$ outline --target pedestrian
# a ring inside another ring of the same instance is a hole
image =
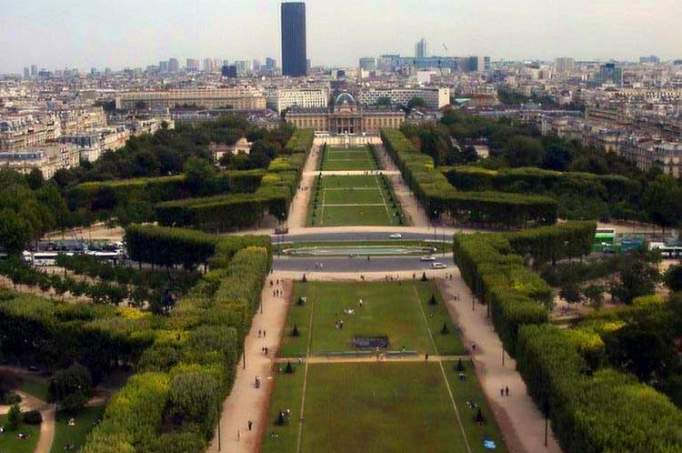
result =
[[[237,433],[237,441],[240,441],[240,431],[238,428]]]
[[[425,361],[428,361],[429,357],[429,355],[427,352],[425,355]]]
[[[265,354],[267,357],[269,350],[269,348],[267,347],[265,347]]]
[[[263,330],[263,337],[264,339],[266,335],[266,331],[264,330]]]
[[[505,386],[505,394],[508,398],[509,396],[509,387],[507,386]]]
[[[252,429],[253,422],[250,419],[248,422],[248,430],[251,431]]]
[[[261,331],[259,328],[258,332],[258,336],[260,339],[261,335]]]
[[[504,388],[501,388],[500,391],[501,396],[504,397]]]

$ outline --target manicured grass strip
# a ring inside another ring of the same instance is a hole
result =
[[[373,170],[377,169],[377,163],[375,157],[369,147],[355,148],[339,148],[327,147],[323,155],[321,167],[322,171],[350,171]]]
[[[0,434],[0,452],[5,453],[33,453],[39,439],[40,433],[40,425],[28,425],[21,423],[16,431],[6,431]],[[0,426],[6,427],[8,418],[7,415],[0,415]],[[23,433],[29,437],[24,440],[19,439],[17,436],[18,433]]]
[[[352,340],[354,336],[388,335],[391,350],[413,350],[424,353],[447,355],[461,354],[465,352],[457,330],[451,321],[437,289],[429,282],[404,282],[333,283],[325,282],[297,283],[294,288],[294,299],[288,315],[283,342],[280,352],[281,357],[301,357],[305,355],[311,333],[308,324],[311,314],[311,303],[316,304],[313,320],[311,353],[316,354],[335,352],[354,351]],[[432,294],[436,295],[438,304],[434,306],[428,303]],[[337,320],[344,320],[343,330],[335,327]],[[432,329],[435,346],[431,343],[427,327]],[[444,322],[449,330],[446,335],[440,334]],[[299,306],[298,301],[302,297],[307,297],[307,303]],[[421,312],[420,303],[423,307],[428,322],[424,322],[424,316]],[[296,338],[292,335],[295,326],[299,334]],[[354,314],[346,314],[344,310],[354,310]],[[361,298],[364,305],[358,304]]]
[[[58,413],[56,419],[56,427],[54,440],[51,452],[56,453],[65,452],[65,445],[72,445],[76,448],[70,451],[78,451],[85,443],[87,436],[98,422],[104,411],[104,406],[90,407],[83,408],[80,412],[75,415],[71,415],[62,413]],[[68,420],[73,417],[75,420],[75,426],[68,426]]]
[[[507,451],[502,439],[501,432],[496,422],[478,381],[472,363],[465,360],[461,363],[464,368],[464,379],[459,379],[459,373],[456,369],[458,361],[442,363],[456,404],[460,412],[460,418],[472,452],[477,453],[491,452],[483,447],[483,440],[493,440],[496,445],[495,453],[503,453]],[[480,424],[475,421],[478,410],[480,406],[485,422]]]

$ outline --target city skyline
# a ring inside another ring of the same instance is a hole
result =
[[[483,54],[510,60],[538,59],[549,60],[563,55],[578,59],[637,60],[640,55],[657,54],[664,60],[678,58],[681,39],[673,20],[682,14],[682,3],[671,0],[658,0],[655,8],[608,0],[597,4],[583,0],[566,5],[548,5],[538,0],[524,0],[522,5],[505,5],[498,2],[465,0],[459,4],[440,0],[417,1],[413,0],[362,2],[350,9],[340,0],[308,0],[306,4],[308,19],[308,53],[313,65],[356,66],[359,57],[388,53],[413,54],[415,42],[423,36],[429,43],[431,53],[452,55]],[[218,57],[233,60],[280,56],[280,0],[269,0],[258,3],[236,0],[228,6],[216,0],[207,0],[198,5],[188,5],[176,0],[139,3],[124,0],[113,10],[98,0],[84,4],[70,0],[55,5],[43,0],[37,0],[28,4],[11,1],[0,14],[0,43],[5,51],[0,72],[20,73],[24,67],[36,64],[41,68],[77,67],[83,71],[93,67],[143,67],[171,57],[184,61],[188,58]],[[60,24],[64,30],[55,30],[55,24]]]

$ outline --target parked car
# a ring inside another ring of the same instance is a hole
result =
[[[390,234],[389,238],[392,239],[402,239],[402,234],[398,233],[392,233],[394,234]]]
[[[436,258],[433,256],[422,256],[420,259],[420,261],[424,262],[428,262],[435,261]]]
[[[431,264],[431,268],[434,269],[446,269],[447,267],[447,265],[439,262],[435,262]]]

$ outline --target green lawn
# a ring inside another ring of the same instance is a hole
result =
[[[21,378],[21,382],[19,388],[19,390],[29,394],[43,401],[47,401],[48,387],[47,380],[39,377],[28,376]]]
[[[436,242],[401,240],[388,240],[386,241],[339,241],[317,242],[308,242],[286,243],[279,244],[276,242],[273,243],[273,251],[277,253],[287,249],[294,249],[314,247],[329,248],[368,247],[379,247],[383,246],[398,247],[411,247],[436,248],[438,253],[448,252],[451,253],[451,247],[450,243]],[[426,251],[419,251],[414,254],[422,255],[426,254]],[[339,256],[344,256],[347,254],[342,254]]]
[[[398,225],[402,224],[400,208],[395,201],[380,176],[366,176],[325,176],[316,181],[311,202],[309,222],[310,226],[339,226],[362,225]]]
[[[288,315],[287,325],[280,354],[284,357],[305,356],[310,336],[310,323],[312,310],[312,335],[311,352],[315,354],[355,350],[351,342],[354,335],[388,335],[390,344],[389,350],[405,349],[447,355],[464,353],[464,348],[437,290],[431,282],[407,282],[335,283],[313,282],[295,284],[294,301]],[[439,303],[433,307],[428,301],[434,293]],[[300,297],[307,297],[308,303],[302,306],[296,303]],[[344,320],[344,329],[338,329],[334,326],[337,320]],[[295,324],[301,335],[297,337],[290,336]],[[440,331],[445,322],[448,332],[444,336]],[[355,314],[345,314],[344,309],[353,309]],[[429,327],[433,336],[433,343],[429,334]],[[361,298],[364,302],[363,306],[358,305]]]
[[[88,407],[83,409],[79,414],[74,416],[62,414],[57,414],[55,436],[51,452],[56,453],[64,452],[64,445],[71,444],[76,447],[73,451],[78,451],[85,442],[87,436],[92,430],[104,411],[104,405],[97,407]],[[68,426],[68,421],[71,417],[75,418],[76,426]]]
[[[40,425],[29,425],[21,424],[17,430],[12,432],[6,431],[0,434],[0,453],[33,453],[39,439],[40,429]],[[0,415],[0,426],[7,426],[7,415]],[[28,435],[28,439],[24,440],[17,439],[17,433],[24,433]]]
[[[359,364],[311,364],[309,368],[300,452],[442,452],[463,453],[467,452],[458,420],[447,390],[446,383],[439,364],[431,362],[393,363],[384,362]],[[270,411],[270,423],[266,430],[262,452],[296,452],[300,414],[303,367],[299,367],[293,375],[278,375]],[[470,446],[474,452],[482,451],[482,432],[494,422],[488,422],[485,428],[471,427],[462,419],[462,423],[468,431],[466,439],[477,441]],[[280,428],[273,423],[281,409],[291,409],[289,423]],[[471,415],[458,406],[461,417]],[[501,446],[495,451],[504,451]],[[482,403],[483,398],[477,395]]]
[[[377,169],[376,162],[369,147],[355,148],[348,148],[350,149],[328,147],[323,155],[321,171],[352,171],[373,170]]]

